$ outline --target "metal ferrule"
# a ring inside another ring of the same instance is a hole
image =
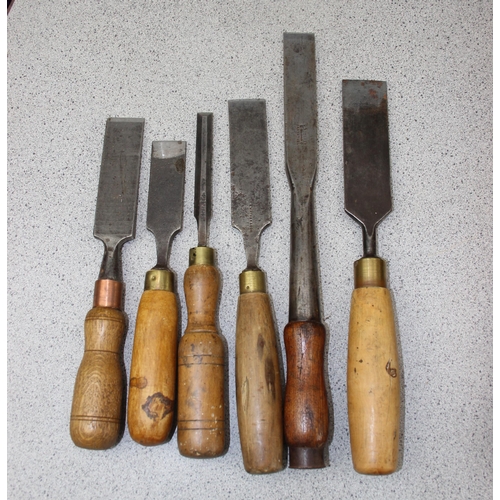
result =
[[[265,272],[258,270],[247,270],[249,271],[244,271],[239,275],[240,289],[240,294],[261,292],[266,294],[266,283]]]
[[[189,254],[189,266],[196,265],[204,265],[213,266],[215,259],[215,252],[213,248],[207,247],[200,247],[202,246],[190,249]]]
[[[106,307],[121,310],[122,308],[123,287],[123,283],[119,281],[108,279],[100,279],[95,282],[94,292],[93,307]]]
[[[174,273],[166,269],[152,269],[146,273],[144,289],[145,291],[149,290],[153,290],[174,291]]]
[[[376,257],[366,257],[359,260],[354,263],[354,288],[369,287],[382,287],[386,288],[386,265],[383,259]]]

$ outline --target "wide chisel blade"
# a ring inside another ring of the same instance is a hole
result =
[[[363,257],[354,263],[354,290],[352,296],[349,329],[347,371],[347,390],[350,437],[353,465],[356,471],[366,474],[388,474],[394,472],[398,465],[400,402],[400,389],[397,341],[391,295],[386,286],[386,263],[376,255],[376,226],[392,209],[390,181],[388,108],[387,103],[387,84],[381,81],[344,80],[343,85],[344,170],[345,210],[361,224],[363,229]]]

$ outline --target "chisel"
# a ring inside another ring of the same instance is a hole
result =
[[[371,81],[343,80],[343,123],[345,211],[362,225],[364,257],[354,263],[354,289],[351,302],[348,345],[347,380],[348,412],[352,458],[356,472],[367,474],[388,474],[394,472],[398,463],[400,399],[400,378],[393,308],[390,293],[386,287],[386,264],[376,253],[376,226],[392,209],[390,177],[387,90],[385,81]]]
[[[168,260],[172,240],[182,226],[185,167],[186,143],[181,141],[153,141],[152,146],[147,215],[147,228],[155,235],[157,254],[157,265],[146,273],[144,291],[140,301],[137,315],[132,354],[128,406],[128,429],[133,440],[147,446],[162,444],[171,437],[174,422],[176,393],[178,320],[177,299],[174,288],[174,273],[169,269]]]
[[[85,318],[85,352],[76,379],[71,413],[70,432],[73,441],[77,446],[90,449],[107,449],[117,444],[124,430],[125,377],[123,357],[123,345],[126,321],[122,308],[123,289],[121,263],[121,250],[124,243],[134,238],[135,232],[140,167],[144,126],[144,119],[122,118],[108,118],[106,126],[95,217],[94,236],[104,243],[105,251],[98,279],[95,284],[93,307]]]
[[[328,437],[329,417],[324,372],[325,329],[321,322],[319,295],[319,279],[317,265],[313,191],[317,167],[317,116],[315,39],[313,34],[284,33],[285,151],[287,172],[291,188],[291,233],[289,322],[285,328],[284,337],[287,361],[287,376],[285,392],[284,418],[285,438],[289,447],[289,467],[303,469],[324,467],[324,447]]]
[[[177,438],[179,452],[184,456],[195,458],[208,458],[220,456],[225,451],[225,347],[216,325],[216,314],[220,285],[220,275],[215,265],[215,250],[207,246],[212,204],[212,160],[213,138],[213,113],[197,113],[197,126],[194,212],[198,225],[198,246],[189,250],[189,266],[184,277],[184,288],[187,310],[188,322],[184,335],[179,343],[178,358],[178,393]]]
[[[260,234],[271,222],[270,185],[267,134],[266,104],[264,100],[233,100],[228,103],[229,115],[232,225],[242,233],[248,267],[239,275],[240,293],[238,303],[236,333],[236,387],[238,422],[244,466],[247,472],[257,474],[276,472],[283,468],[283,434],[281,385],[277,341],[270,298],[266,291],[265,273],[258,266]]]

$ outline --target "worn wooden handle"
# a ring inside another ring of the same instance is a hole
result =
[[[352,296],[349,332],[347,374],[348,411],[352,457],[354,467],[357,472],[365,474],[388,474],[394,472],[397,466],[399,442],[400,398],[399,368],[393,309],[389,291],[382,287],[365,287],[355,289]]]
[[[236,336],[236,388],[239,431],[245,471],[256,474],[274,472],[283,469],[283,426],[281,385],[276,335],[269,297],[265,292],[240,294],[238,305]]]
[[[176,297],[173,292],[165,290],[145,290],[140,301],[136,323],[130,373],[130,383],[128,405],[128,429],[133,440],[143,445],[149,446],[161,444],[168,440],[173,430],[176,388],[178,319],[178,310]]]
[[[123,404],[125,400],[125,375],[123,359],[123,343],[125,328],[125,316],[120,310],[104,307],[94,307],[87,315],[85,321],[85,350],[81,364],[76,377],[70,423],[70,432],[73,442],[79,447],[98,450],[110,448],[117,444],[123,432],[124,422]]]
[[[220,280],[218,270],[213,265],[192,265],[187,269],[184,279],[184,287],[188,317],[188,322],[185,333],[179,344],[178,363],[178,417],[177,438],[179,452],[184,456],[194,458],[210,458],[222,455],[225,450],[225,381],[225,346],[216,329],[216,314]]]
[[[294,321],[285,326],[284,337],[287,361],[287,377],[285,393],[284,419],[285,425],[285,438],[289,447],[290,463],[290,468],[320,468],[325,466],[324,457],[324,449],[328,436],[328,405],[324,374],[325,329],[322,324],[310,321]]]

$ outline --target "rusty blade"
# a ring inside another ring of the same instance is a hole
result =
[[[390,182],[389,135],[386,81],[343,80],[343,118],[345,210],[363,226],[365,256],[376,256],[376,226],[392,209],[392,202]]]
[[[271,206],[267,130],[266,105],[265,100],[232,100],[228,102],[229,112],[232,216],[232,223],[234,227],[240,230],[243,236],[245,250],[247,258],[247,269],[258,269],[258,257],[260,236],[263,229],[271,223]]]

